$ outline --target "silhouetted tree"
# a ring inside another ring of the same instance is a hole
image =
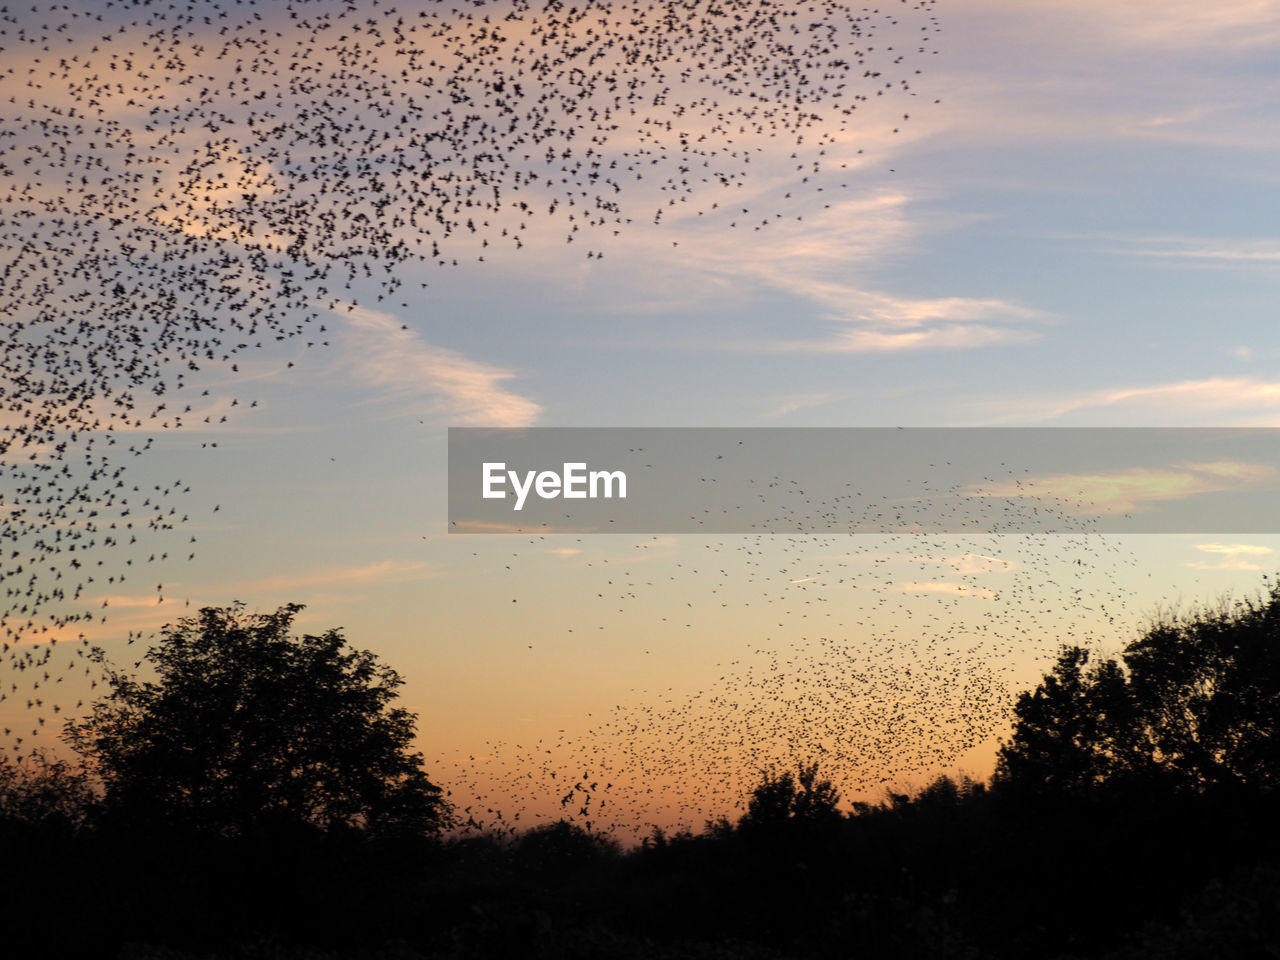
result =
[[[818,780],[818,763],[802,764],[795,773],[789,770],[779,774],[775,771],[764,770],[762,782],[755,787],[748,801],[747,811],[741,821],[744,826],[765,826],[793,820],[808,822],[817,822],[839,818],[837,807],[840,796],[830,780]]]
[[[73,828],[81,826],[96,799],[84,770],[63,760],[53,760],[38,754],[29,760],[15,762],[0,756],[0,821],[11,821],[26,824],[51,824]]]
[[[1116,662],[1110,659],[1089,668],[1090,653],[1079,647],[1063,648],[1054,666],[1034,691],[1021,693],[1015,705],[1016,722],[1012,741],[1001,747],[997,780],[1035,791],[1076,792],[1097,786],[1114,776],[1120,769],[1134,766],[1142,720],[1136,716],[1124,673]]]
[[[583,868],[620,855],[617,843],[604,835],[592,832],[568,821],[560,820],[533,828],[519,835],[514,848],[516,860],[542,871],[564,871]]]
[[[1182,783],[1197,790],[1222,785],[1239,785],[1270,790],[1280,786],[1280,585],[1274,583],[1266,596],[1184,619],[1168,617],[1126,649],[1124,657],[1138,714],[1145,723],[1146,750]]]
[[[998,779],[1007,785],[1054,790],[1084,789],[1131,779],[1156,779],[1194,794],[1225,786],[1266,792],[1280,786],[1280,584],[1276,583],[1265,596],[1184,617],[1166,616],[1123,650],[1123,666],[1110,658],[1090,668],[1088,652],[1078,647],[1067,648],[1036,690],[1018,697],[1013,739],[1000,750]]]
[[[290,637],[291,622],[302,606],[290,603],[271,614],[249,615],[239,603],[227,608],[208,608],[163,630],[161,641],[145,655],[156,671],[156,680],[142,681],[108,666],[109,691],[87,718],[67,723],[68,738],[103,780],[109,812],[234,837],[279,827],[360,828],[370,832],[433,833],[449,820],[449,806],[424,773],[422,756],[411,750],[416,717],[393,703],[402,679],[369,652],[352,649],[336,629],[317,636]]]

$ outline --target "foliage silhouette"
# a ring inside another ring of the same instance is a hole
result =
[[[450,806],[424,773],[422,755],[411,751],[416,717],[393,704],[402,679],[369,652],[352,649],[337,629],[315,636],[290,637],[290,626],[301,605],[289,604],[270,614],[246,614],[241,603],[224,608],[208,608],[167,628],[145,657],[156,670],[156,680],[143,682],[108,666],[109,694],[94,704],[89,717],[67,723],[68,738],[103,782],[108,813],[134,821],[191,829],[231,837],[302,828],[357,828],[370,834],[431,834],[450,823]]]
[[[604,835],[593,833],[569,821],[559,820],[524,831],[516,842],[514,852],[516,861],[542,873],[571,871],[584,865],[600,863],[618,854],[617,843]]]
[[[1186,616],[1165,615],[1122,651],[1123,666],[1111,658],[1089,667],[1089,652],[1077,647],[1064,648],[1054,668],[1036,689],[1017,698],[1013,738],[1000,750],[997,780],[1018,790],[1066,792],[1143,783],[1196,794],[1208,792],[1272,793],[1280,781],[1280,587],[1276,582],[1266,595]]]
[[[747,811],[741,825],[747,828],[778,824],[791,820],[812,822],[829,821],[840,816],[837,806],[839,801],[839,793],[829,780],[818,780],[818,763],[800,764],[797,773],[787,770],[780,774],[772,770],[763,771],[761,783],[755,787],[748,801]]]
[[[414,806],[393,794],[425,783],[420,758],[407,749],[413,719],[392,706],[399,677],[337,636],[290,638],[295,606],[255,618],[238,607],[210,610],[169,630],[148,657],[158,675],[149,683],[115,674],[108,695],[72,731],[107,788],[100,803],[81,770],[52,762],[0,768],[0,856],[24,868],[0,876],[0,894],[17,918],[6,940],[24,955],[88,955],[213,960],[232,957],[385,957],[451,960],[596,958],[801,960],[871,955],[883,960],[947,957],[968,960],[1139,960],[1275,956],[1280,914],[1280,820],[1276,817],[1274,721],[1280,682],[1273,639],[1280,626],[1280,589],[1268,597],[1156,623],[1117,658],[1095,660],[1080,648],[1065,648],[1044,681],[1017,700],[1014,732],[991,783],[938,776],[922,789],[840,807],[836,790],[812,762],[762,773],[737,820],[710,819],[702,831],[658,829],[631,851],[566,820],[488,836],[439,834],[450,809],[427,783]],[[331,764],[311,794],[276,783],[298,755]],[[195,830],[139,830],[153,819]],[[79,923],[59,922],[69,905]],[[330,800],[345,783],[351,795]]]
[[[1090,652],[1078,647],[1063,648],[1054,666],[1034,691],[1021,693],[1015,705],[1016,722],[1011,742],[1003,745],[999,754],[998,781],[1024,791],[1066,793],[1084,791],[1103,784],[1123,770],[1135,766],[1135,753],[1120,746],[1130,744],[1138,723],[1121,667],[1113,659],[1089,668]]]
[[[23,762],[15,762],[0,756],[0,822],[15,822],[25,824],[53,825],[73,830],[83,826],[96,801],[92,787],[84,771],[64,760],[51,759],[42,754]]]

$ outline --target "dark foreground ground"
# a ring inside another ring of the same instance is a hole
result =
[[[660,836],[628,851],[563,822],[510,838],[370,840],[359,835],[300,832],[227,840],[126,827],[8,819],[0,829],[7,955],[142,958],[378,958],[382,960],[477,958],[768,958],[1210,958],[1280,957],[1280,811],[1269,795],[1184,797],[1114,790],[1079,796],[1021,796],[1000,787],[940,781],[919,794],[847,813],[803,807],[801,794],[695,834]]]

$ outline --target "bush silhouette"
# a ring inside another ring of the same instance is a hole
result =
[[[70,829],[81,828],[96,800],[85,772],[63,760],[55,760],[38,753],[27,762],[14,762],[0,755],[0,822],[53,825]]]

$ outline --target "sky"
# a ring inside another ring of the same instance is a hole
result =
[[[942,770],[988,776],[1013,694],[1033,683],[1063,641],[1116,652],[1157,613],[1253,592],[1274,569],[1280,536],[773,537],[448,535],[445,431],[451,426],[733,427],[878,426],[1280,426],[1280,238],[1276,234],[1280,2],[942,0],[924,10],[904,4],[883,42],[907,42],[934,16],[940,28],[912,58],[910,88],[870,104],[822,146],[756,137],[749,173],[732,186],[703,189],[653,224],[656,183],[628,187],[633,221],[565,244],[559,223],[535,223],[520,248],[498,242],[453,266],[399,265],[405,286],[380,303],[372,286],[333,297],[325,346],[290,339],[192,377],[212,421],[163,432],[130,470],[142,480],[183,478],[185,525],[152,541],[167,558],[90,600],[106,602],[106,621],[77,627],[122,661],[136,657],[124,636],[233,599],[259,611],[304,602],[300,629],[337,627],[400,671],[430,774],[485,823],[580,813],[559,794],[570,767],[618,783],[584,808],[597,825],[692,824],[726,812],[765,765],[821,757],[851,799],[919,785]],[[17,725],[21,706],[10,700],[0,711]]]

